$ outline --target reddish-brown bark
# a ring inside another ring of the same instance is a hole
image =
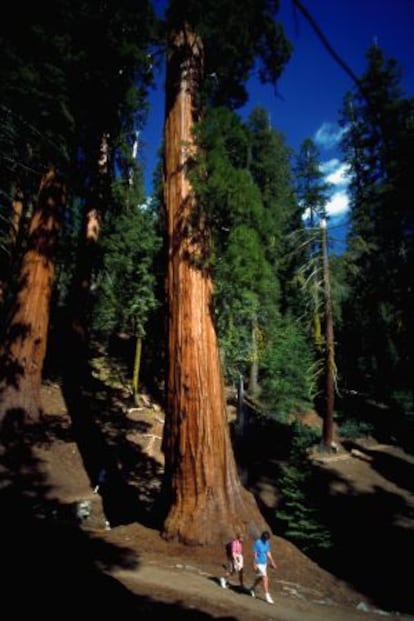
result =
[[[51,293],[54,279],[54,258],[56,241],[66,197],[65,186],[54,168],[50,167],[41,180],[37,204],[30,223],[27,249],[23,257],[20,273],[16,299],[9,318],[0,356],[0,375],[1,379],[0,398],[0,420],[2,425],[6,422],[29,424],[38,422],[41,414],[40,392],[43,364],[46,351]]]
[[[164,537],[194,544],[204,544],[221,541],[236,531],[255,534],[265,527],[265,523],[252,496],[241,485],[234,458],[227,420],[221,365],[212,312],[212,281],[204,262],[208,252],[208,234],[201,215],[197,213],[195,197],[188,176],[188,168],[195,151],[192,132],[196,117],[195,98],[198,80],[202,70],[203,51],[199,39],[186,27],[172,37],[167,69],[167,104],[165,126],[165,195],[168,225],[168,241],[169,359],[167,414],[163,443],[165,462],[164,492],[169,506],[163,529]]]

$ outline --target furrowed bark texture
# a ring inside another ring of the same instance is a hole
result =
[[[56,241],[61,219],[61,213],[66,199],[65,188],[54,168],[50,168],[41,181],[37,205],[30,224],[28,244],[22,263],[16,300],[10,316],[0,356],[0,374],[1,378],[0,399],[0,420],[2,424],[8,419],[9,423],[15,425],[19,423],[29,424],[38,422],[41,414],[40,391],[43,365],[46,351],[51,293],[54,279],[54,258]]]
[[[188,177],[188,168],[195,151],[192,130],[196,115],[194,98],[202,68],[202,48],[200,40],[186,27],[172,36],[167,68],[167,102],[165,128],[165,195],[168,225],[169,264],[167,285],[169,304],[169,358],[167,414],[163,442],[165,461],[164,491],[168,501],[168,511],[163,530],[163,537],[201,545],[225,540],[228,536],[238,531],[255,536],[266,526],[252,495],[242,488],[235,463],[228,427],[219,350],[212,315],[212,284],[208,269],[202,264],[208,252],[208,233],[203,225],[203,219],[196,211],[196,203]]]

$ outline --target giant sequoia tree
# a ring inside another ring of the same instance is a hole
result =
[[[13,306],[1,352],[0,361],[3,377],[1,393],[0,421],[9,425],[38,423],[40,415],[40,394],[41,372],[46,351],[49,319],[49,312],[54,276],[54,258],[58,232],[60,227],[63,208],[66,201],[66,190],[63,181],[52,165],[42,177],[37,204],[31,222],[27,247],[21,266],[16,300]]]
[[[70,6],[64,0],[44,2],[38,7],[23,8],[17,1],[0,27],[0,41],[4,52],[0,70],[2,103],[10,118],[5,135],[10,136],[12,163],[0,177],[4,197],[14,187],[22,188],[23,195],[35,205],[25,254],[17,279],[18,287],[7,325],[0,364],[1,392],[0,419],[17,414],[25,421],[37,422],[40,414],[39,392],[46,346],[55,259],[53,255],[56,245],[60,209],[66,201],[66,190],[62,176],[79,182],[68,188],[70,197],[78,192],[83,199],[88,188],[84,252],[79,262],[76,283],[80,283],[74,303],[76,318],[84,319],[84,300],[88,292],[94,257],[93,248],[99,233],[99,217],[109,200],[110,173],[115,169],[113,151],[117,142],[131,141],[136,124],[142,120],[146,89],[150,81],[148,50],[152,13],[147,2],[136,4],[133,0],[109,1],[92,10],[85,0]],[[42,177],[37,199],[33,187]]]
[[[17,185],[28,203],[34,205],[22,260],[16,278],[17,285],[5,325],[5,333],[1,348],[0,367],[1,387],[0,422],[37,423],[40,416],[40,387],[48,333],[49,311],[54,275],[55,248],[63,209],[66,202],[66,187],[62,176],[71,151],[72,125],[68,123],[70,108],[68,94],[64,84],[68,40],[64,37],[64,17],[62,13],[52,13],[44,6],[36,12],[24,11],[17,2],[1,25],[0,37],[4,54],[0,78],[3,105],[17,132],[13,136],[12,165],[3,170],[2,181],[5,190]],[[26,144],[26,148],[19,147],[19,141]]]
[[[167,65],[165,135],[165,200],[167,213],[168,261],[167,291],[169,306],[169,357],[167,415],[163,443],[165,466],[163,493],[166,509],[163,533],[166,538],[175,538],[188,543],[203,544],[222,539],[235,529],[256,534],[265,524],[253,499],[241,486],[235,463],[227,424],[223,382],[212,308],[212,280],[208,265],[210,238],[207,219],[199,206],[189,178],[191,163],[197,152],[194,136],[194,126],[203,114],[202,103],[208,100],[238,105],[244,102],[246,95],[243,84],[253,67],[257,54],[264,60],[261,78],[276,80],[289,54],[288,45],[274,18],[279,2],[251,2],[239,3],[229,0],[222,2],[171,2],[167,17],[169,35]],[[218,81],[210,80],[214,73]]]

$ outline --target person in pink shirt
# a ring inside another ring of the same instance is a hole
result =
[[[223,588],[227,588],[228,584],[228,577],[236,573],[238,575],[240,587],[244,590],[244,581],[243,570],[244,566],[243,549],[243,538],[238,532],[235,537],[226,545],[226,569],[225,576],[220,578],[220,584]]]

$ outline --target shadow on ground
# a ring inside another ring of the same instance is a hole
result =
[[[412,578],[409,570],[414,539],[414,506],[410,499],[414,489],[414,465],[411,455],[401,450],[395,454],[377,449],[371,450],[366,448],[359,451],[361,458],[369,462],[371,488],[361,492],[336,470],[309,463],[312,474],[307,492],[317,508],[322,524],[327,527],[332,537],[333,547],[327,552],[305,552],[308,556],[324,569],[353,587],[356,591],[365,595],[374,605],[383,610],[414,614],[414,603]],[[249,457],[251,461],[249,481],[249,487],[258,497],[261,483],[265,480],[277,489],[281,473],[280,466],[287,457],[286,448],[289,440],[277,424],[270,423],[249,436]],[[262,504],[261,508],[273,532],[282,535],[277,519],[277,507],[267,507]],[[346,448],[350,451],[354,446],[350,442]],[[384,479],[382,487],[380,476]]]
[[[139,618],[167,618],[174,621],[207,621],[214,618],[209,614],[185,607],[182,603],[164,604],[146,596],[136,595],[106,573],[113,568],[139,569],[140,559],[129,549],[103,541],[84,531],[78,525],[53,518],[59,508],[55,501],[52,506],[47,499],[47,484],[40,472],[39,464],[32,456],[30,446],[15,444],[3,452],[0,468],[0,500],[2,508],[0,538],[2,581],[1,607],[15,617],[24,614],[47,620],[63,616],[67,618],[106,618],[110,614],[135,615]],[[223,621],[234,621],[233,617],[219,617]]]
[[[334,546],[330,552],[315,559],[333,574],[353,585],[357,590],[368,595],[378,607],[385,610],[414,613],[414,602],[411,572],[406,570],[410,564],[414,538],[414,520],[413,505],[408,504],[402,494],[386,490],[377,484],[371,492],[361,493],[353,488],[347,480],[336,477],[324,470],[318,472],[318,499],[323,511],[322,515],[332,535]],[[399,459],[373,450],[371,467],[390,481],[403,489],[407,486],[412,488],[407,479],[407,474],[413,467],[403,459]],[[342,493],[331,493],[333,482],[336,488],[342,487]]]
[[[312,470],[312,494],[324,523],[332,535],[333,545],[329,553],[308,554],[319,566],[351,585],[382,610],[414,613],[414,602],[410,566],[414,524],[413,507],[405,501],[404,494],[377,486],[362,493],[336,472],[316,466],[309,466]],[[106,482],[100,488],[106,513],[113,525],[135,522],[157,528],[151,508],[156,498],[156,493],[149,483],[162,477],[159,464],[125,440],[127,420],[119,414],[119,408],[113,401],[113,395],[99,382],[92,379],[80,389],[79,376],[67,374],[64,384],[64,394],[72,422],[72,429],[92,484],[96,483],[102,468],[106,473]],[[122,611],[134,611],[138,600],[96,568],[111,549],[97,550],[87,535],[78,531],[60,531],[31,518],[23,511],[7,511],[10,521],[2,531],[6,542],[12,544],[6,562],[14,572],[14,578],[19,584],[24,580],[40,607],[44,589],[67,599],[73,613],[82,608],[82,597],[104,610],[109,601],[125,598]],[[247,485],[256,496],[265,518],[275,534],[284,535],[278,531],[276,509],[259,503],[259,482],[265,478],[276,490],[280,479],[280,465],[288,458],[289,434],[283,426],[271,423],[260,424],[255,428],[250,428],[235,450],[241,471],[248,472]],[[412,494],[414,481],[412,463],[392,455],[366,450],[372,469],[401,490]],[[168,617],[175,619],[186,619],[184,610],[177,610],[175,618],[168,607]],[[122,558],[111,559],[111,563],[124,562],[129,553],[115,550]],[[13,520],[13,514],[23,515],[23,523]],[[141,605],[159,606],[146,599]],[[404,433],[405,441],[404,448],[412,447]],[[3,494],[2,505],[9,502]],[[198,619],[192,610],[190,619]]]

